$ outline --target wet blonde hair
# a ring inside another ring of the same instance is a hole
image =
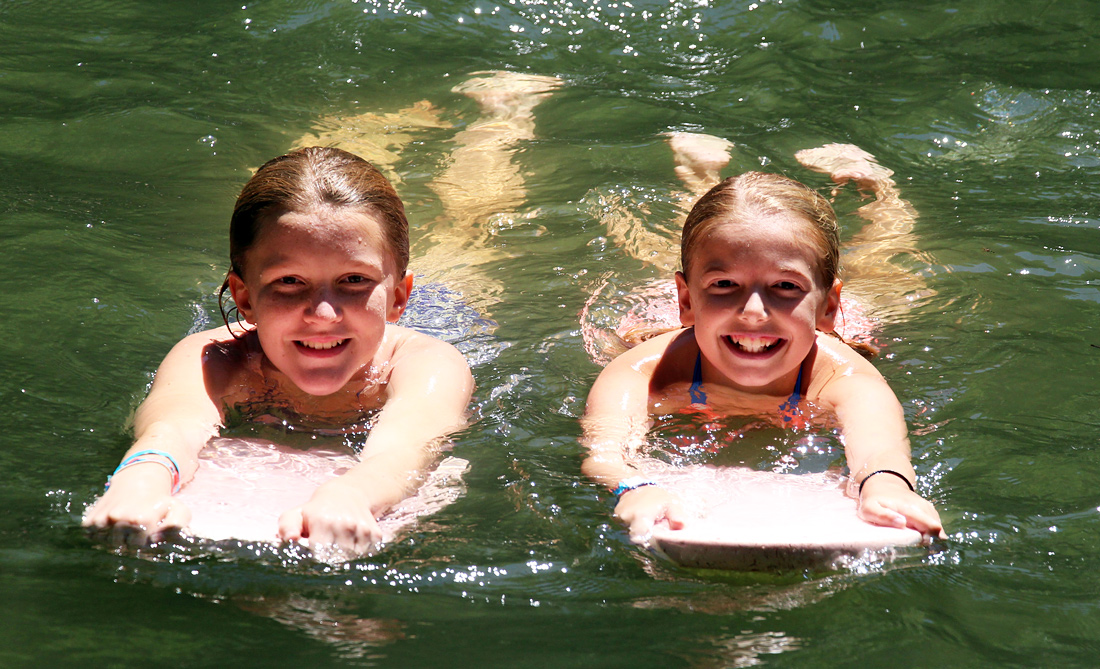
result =
[[[818,252],[818,271],[822,286],[827,290],[832,287],[839,274],[840,245],[838,220],[833,208],[821,194],[797,181],[781,175],[753,171],[726,179],[715,186],[698,200],[685,221],[681,241],[681,262],[683,274],[686,278],[695,251],[711,230],[725,223],[756,221],[764,215],[794,215],[806,221],[812,243]],[[878,354],[877,348],[870,344],[846,340],[835,332],[828,332],[868,359]]]
[[[700,198],[689,213],[682,232],[681,245],[681,263],[683,274],[687,276],[693,256],[700,243],[716,227],[731,221],[744,222],[755,221],[763,215],[791,214],[807,221],[812,241],[819,254],[819,277],[827,290],[838,276],[840,251],[839,230],[836,214],[827,200],[816,191],[790,178],[780,175],[752,171],[725,179]]]

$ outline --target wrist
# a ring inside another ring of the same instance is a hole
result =
[[[107,479],[104,490],[109,490],[115,477],[126,471],[131,471],[138,467],[147,472],[143,479],[148,480],[148,473],[152,468],[146,465],[157,465],[169,478],[169,491],[173,495],[179,491],[181,486],[181,477],[179,467],[175,459],[169,453],[158,450],[149,449],[132,453],[126,457],[122,461],[114,471]],[[137,480],[132,473],[127,479]]]
[[[105,484],[104,492],[117,491],[123,494],[138,493],[144,494],[173,495],[174,481],[168,469],[162,466],[157,466],[151,462],[145,462],[132,465],[111,475]]]
[[[631,477],[620,480],[617,486],[613,491],[614,497],[620,497],[626,493],[639,488],[649,486],[656,486],[656,482],[640,477]]]
[[[880,483],[887,480],[892,481],[897,481],[899,480],[905,484],[911,492],[915,492],[915,487],[908,477],[896,471],[889,469],[879,469],[870,473],[862,479],[859,483],[857,496],[861,497],[868,482],[873,478],[877,478]]]

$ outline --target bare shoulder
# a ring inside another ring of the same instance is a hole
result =
[[[465,367],[465,359],[455,346],[442,340],[406,327],[390,324],[386,325],[386,338],[391,342],[390,346],[384,346],[383,349],[388,349],[390,358],[389,362],[395,365],[404,359],[412,356],[423,355],[441,356],[461,361]]]
[[[842,341],[823,333],[818,333],[817,337],[818,351],[809,385],[810,395],[831,404],[858,390],[869,391],[873,389],[884,389],[891,392],[884,378],[874,365]]]
[[[817,332],[818,360],[816,365],[821,365],[823,371],[839,370],[848,374],[867,373],[879,377],[879,373],[873,364],[864,357],[841,340],[829,334]]]
[[[173,347],[173,351],[178,349],[182,351],[201,351],[207,346],[211,344],[219,345],[220,344],[231,346],[239,340],[234,337],[224,325],[216,328],[201,331],[188,335],[181,340]]]
[[[157,379],[163,381],[176,381],[188,377],[195,377],[195,382],[201,381],[212,392],[229,385],[245,367],[251,350],[259,350],[252,333],[237,338],[225,326],[189,335],[176,344],[166,357],[157,372]]]
[[[188,335],[175,344],[163,361],[158,372],[158,377],[168,371],[181,371],[181,368],[193,368],[197,371],[209,365],[220,366],[240,364],[247,355],[247,340],[253,335],[247,334],[239,339],[233,336],[225,326]]]
[[[683,331],[673,331],[650,338],[624,352],[607,365],[605,372],[610,371],[614,372],[630,370],[650,376],[669,348]]]
[[[645,384],[647,390],[659,390],[676,383],[690,379],[693,362],[698,350],[692,330],[678,330],[654,337],[625,352],[610,363],[599,376],[594,390],[602,390],[606,387],[615,387],[625,384],[631,386]]]
[[[382,359],[375,359],[379,365],[390,369],[390,382],[404,376],[430,376],[437,377],[441,374],[447,375],[451,381],[472,379],[468,363],[460,351],[451,344],[436,338],[402,326],[388,324],[386,332],[387,344],[378,352]]]

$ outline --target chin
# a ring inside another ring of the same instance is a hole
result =
[[[324,397],[338,392],[344,388],[350,379],[349,377],[344,379],[292,379],[295,385],[302,391],[310,395],[318,397]]]

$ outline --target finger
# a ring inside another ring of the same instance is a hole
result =
[[[902,524],[897,527],[908,527],[917,531],[926,536],[943,536],[942,524],[937,513],[932,505],[925,500],[921,499],[918,504],[906,503],[891,504],[887,503],[880,505],[884,512],[900,516]]]
[[[930,536],[935,536],[941,538],[946,538],[942,527],[942,523],[937,512],[928,503],[926,508],[918,508],[912,513],[908,515],[909,525],[923,534]]]
[[[656,522],[656,515],[648,513],[642,513],[635,516],[629,526],[629,533],[632,541],[639,543],[644,543],[652,533],[653,528]]]
[[[288,510],[281,514],[278,520],[278,529],[277,536],[282,539],[288,541],[296,541],[308,536],[304,523],[304,519],[300,507]]]
[[[322,520],[312,519],[306,514],[302,514],[302,537],[308,540],[309,546],[313,548],[336,545],[342,547],[351,546],[352,540],[350,536]]]
[[[372,552],[381,542],[381,533],[379,528],[374,524],[364,522],[359,524],[354,541],[349,549],[356,555],[362,555]]]
[[[907,527],[907,520],[904,515],[892,509],[886,507],[876,501],[862,503],[859,508],[859,514],[860,518],[870,523],[889,527],[902,528]]]
[[[899,498],[888,498],[881,500],[883,507],[905,517],[906,525],[928,535],[937,534],[943,529],[938,513],[930,502],[914,494],[909,494]]]
[[[360,522],[362,531],[361,535],[360,546],[361,552],[369,552],[374,550],[382,544],[383,538],[381,527],[374,518]]]
[[[355,552],[358,536],[355,526],[342,526],[333,528],[327,527],[322,531],[315,531],[311,537],[310,542],[311,546],[315,547],[324,546],[335,546],[347,552]]]
[[[154,537],[161,537],[165,532],[175,529],[177,530],[185,528],[189,523],[192,517],[191,510],[185,505],[174,500],[170,504],[167,512],[155,528]]]
[[[103,514],[97,510],[97,507],[92,507],[86,511],[81,522],[82,527],[89,528],[96,530],[104,528],[106,524],[105,519]]]
[[[138,524],[122,523],[113,524],[109,532],[109,541],[111,545],[118,546],[142,546],[146,544],[148,539],[148,534],[146,526]]]
[[[675,530],[679,530],[684,527],[686,519],[686,515],[680,504],[674,502],[669,505],[665,515],[667,521],[670,529]]]
[[[132,518],[121,518],[111,512],[107,514],[106,521],[110,527],[110,542],[115,545],[142,546],[148,543],[150,538],[150,528],[157,527],[168,510],[165,504],[156,504],[145,513]]]

